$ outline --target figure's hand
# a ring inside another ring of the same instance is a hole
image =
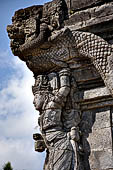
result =
[[[79,128],[77,127],[72,127],[71,130],[70,135],[72,140],[77,141],[75,142],[79,141],[80,137],[79,132]]]

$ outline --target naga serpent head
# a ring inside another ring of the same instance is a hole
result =
[[[32,51],[32,50],[34,47],[34,41],[32,40],[35,40],[37,48],[39,48],[44,42],[45,41],[47,41],[47,38],[51,35],[51,31],[60,29],[61,28],[63,21],[66,17],[66,10],[63,10],[63,6],[66,6],[63,4],[65,4],[63,0],[54,0],[51,2],[47,3],[43,6],[39,5],[30,7],[16,11],[13,17],[12,18],[12,25],[8,25],[7,28],[8,35],[11,40],[11,42],[10,44],[13,54],[20,57],[21,59],[25,60],[25,56],[27,56],[31,55]],[[43,41],[41,44],[40,45],[40,41]],[[30,53],[28,52],[31,51]],[[37,37],[37,41],[36,39]]]
[[[42,10],[43,6],[33,6],[28,8],[22,9],[21,9],[15,12],[14,16],[12,18],[12,25],[8,25],[7,28],[8,35],[11,40],[10,44],[11,48],[12,51],[14,55],[19,56],[20,56],[21,51],[20,53],[20,47],[29,41],[31,41],[35,36],[39,34],[39,26],[38,19],[39,21],[41,17],[42,19]]]
[[[48,73],[52,71],[55,71],[55,67],[67,67],[72,58],[73,60],[78,57],[78,64],[80,56],[82,59],[87,58],[92,62],[100,74],[105,83],[110,90],[113,95],[113,92],[113,79],[111,75],[113,75],[113,68],[112,64],[113,56],[113,49],[110,44],[100,37],[89,32],[83,32],[73,27],[66,26],[64,20],[68,19],[68,9],[66,5],[66,0],[54,0],[42,6],[38,5],[16,11],[14,16],[12,19],[12,25],[8,25],[7,28],[8,35],[11,40],[11,47],[13,54],[19,57],[20,59],[25,61],[29,69],[33,72],[35,77],[40,74]]]
[[[28,67],[35,73],[36,72],[43,72],[43,70],[47,71],[51,67],[52,68],[54,64],[53,64],[48,60],[49,65],[48,65],[46,60],[45,60],[45,56],[53,44],[49,40],[53,32],[58,31],[63,27],[63,21],[66,19],[67,15],[67,10],[68,12],[66,5],[65,0],[54,0],[51,2],[46,3],[42,6],[40,5],[34,6],[16,11],[13,17],[12,18],[12,25],[8,25],[7,28],[8,35],[11,40],[10,46],[12,51],[14,55],[19,57],[22,60],[26,62]]]

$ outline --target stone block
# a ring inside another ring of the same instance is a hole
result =
[[[106,149],[111,149],[112,147],[112,140],[111,131],[111,127],[108,128],[93,130],[91,134],[89,134],[88,141],[90,145],[91,150],[97,150],[95,151]]]
[[[108,21],[113,20],[113,9],[112,11],[113,6],[113,2],[109,3],[107,3],[100,6],[91,8],[84,10],[76,12],[72,15],[70,16],[69,20],[65,21],[65,25],[71,25],[71,26],[73,29],[74,30],[80,29],[94,25]],[[106,26],[107,28],[107,25]]]
[[[68,7],[70,7],[70,12],[72,10],[76,10],[81,9],[92,6],[93,4],[95,6],[96,5],[100,3],[100,2],[103,3],[104,3],[104,0],[91,0],[93,1],[89,0],[66,0],[67,2]]]
[[[93,131],[98,130],[104,129],[105,128],[109,128],[111,126],[110,113],[110,108],[108,107],[106,108],[98,109],[85,111],[83,112],[81,118],[82,118],[81,125],[81,129],[83,133],[93,133]]]
[[[80,97],[78,98],[79,100],[78,100],[80,103],[81,109],[83,111],[88,110],[92,110],[100,108],[106,108],[111,106],[112,108],[113,104],[113,100],[111,96],[110,97],[108,96],[109,97],[103,96],[105,97],[102,97],[98,98],[100,97],[95,98],[95,101],[94,99],[82,100],[80,101]]]
[[[113,160],[112,149],[109,149],[105,150],[92,151],[92,153],[91,153],[89,161],[91,170],[113,170]]]
[[[85,82],[83,81],[93,80],[100,77],[100,76],[96,70],[93,66],[89,65],[89,67],[86,65],[85,67],[77,69],[73,71],[73,74],[77,82],[83,82],[81,81]]]
[[[96,120],[93,125],[92,130],[95,131],[93,130],[98,130],[106,128],[109,128],[111,126],[110,121],[110,110],[106,110],[106,111],[97,112],[95,118]]]
[[[84,93],[84,97],[82,98],[86,99],[90,99],[99,97],[106,96],[110,95],[110,93],[108,89],[106,88],[108,87],[104,87],[100,88],[97,88],[89,90],[86,90]]]

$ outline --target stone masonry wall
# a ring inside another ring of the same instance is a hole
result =
[[[103,82],[93,66],[89,64],[90,65],[82,65],[77,68],[73,66],[73,76],[74,76],[78,86],[78,92],[75,92],[74,97],[74,101],[79,104],[81,112],[81,119],[80,128],[82,135],[81,139],[81,143],[83,144],[84,151],[84,155],[81,155],[81,160],[83,167],[80,169],[89,170],[112,170],[113,168],[113,158],[112,154],[113,148],[113,137],[112,124],[113,104],[113,100],[107,88],[105,87]]]

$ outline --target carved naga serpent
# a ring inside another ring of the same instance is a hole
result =
[[[113,96],[113,50],[112,46],[105,41],[105,40],[98,36],[91,33],[78,31],[73,31],[70,26],[69,28],[64,26],[62,29],[56,28],[60,26],[59,19],[59,18],[58,16],[53,20],[54,25],[53,27],[49,24],[43,21],[40,25],[40,29],[39,34],[32,39],[24,42],[24,43],[17,48],[15,49],[18,51],[13,51],[14,54],[19,56],[22,60],[26,61],[27,65],[34,73],[35,74],[39,74],[43,72],[48,72],[52,69],[57,65],[62,67],[66,67],[66,63],[68,63],[67,61],[73,58],[81,56],[84,57],[89,58],[96,68],[100,74],[105,84],[110,91]],[[9,34],[10,39],[11,38],[10,34],[13,27],[8,26],[7,30]]]
[[[91,59],[92,62],[101,76],[104,81],[105,84],[110,91],[113,96],[113,49],[111,45],[109,44],[103,39],[102,38],[91,33],[90,33],[75,31],[74,33],[73,31],[73,36],[74,36],[77,48],[80,54]]]

